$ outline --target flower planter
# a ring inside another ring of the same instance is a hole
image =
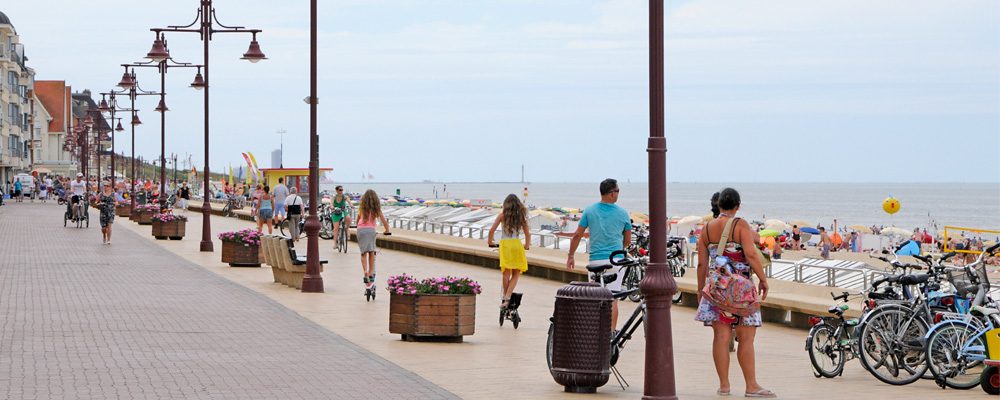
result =
[[[263,253],[258,245],[243,244],[235,242],[223,241],[222,244],[221,259],[223,263],[227,263],[231,266],[236,267],[259,267],[263,261]]]
[[[434,341],[459,343],[463,341],[463,336],[475,334],[475,318],[476,294],[417,294],[413,295],[391,293],[390,298],[389,332],[401,334],[403,341]]]
[[[156,213],[153,211],[147,211],[137,210],[135,220],[139,225],[152,225],[152,217]]]
[[[120,206],[116,207],[116,215],[120,217],[130,217],[131,220],[131,210],[130,206],[126,205],[124,206]]]
[[[175,240],[181,240],[185,234],[186,221],[180,220],[176,220],[167,222],[163,222],[159,220],[153,219],[152,222],[152,236],[160,240],[168,239]]]

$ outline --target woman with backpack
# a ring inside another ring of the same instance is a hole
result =
[[[733,299],[720,299],[716,297],[717,303],[709,300],[704,292],[708,291],[707,282],[715,283],[715,279],[731,270],[733,280],[748,280],[752,291],[759,290],[760,299],[765,299],[768,291],[767,280],[756,244],[759,240],[758,236],[745,220],[734,217],[740,206],[740,197],[736,189],[726,188],[712,196],[712,212],[716,218],[704,227],[698,241],[698,254],[709,255],[699,258],[697,274],[699,288],[707,288],[699,293],[699,306],[694,319],[712,327],[714,335],[712,350],[713,358],[720,382],[717,394],[721,396],[730,395],[729,366],[730,362],[729,345],[734,326],[738,342],[737,357],[746,382],[745,396],[757,398],[776,398],[772,391],[763,388],[756,382],[754,341],[756,330],[762,323],[758,302],[756,311],[744,316],[737,316],[732,308],[741,304]],[[759,278],[759,285],[756,289],[752,288],[752,274]],[[733,313],[721,311],[720,307],[725,308]],[[720,243],[725,241],[724,248],[719,249]]]

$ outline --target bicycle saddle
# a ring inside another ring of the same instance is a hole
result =
[[[904,275],[899,278],[899,283],[904,285],[919,284],[927,282],[930,276],[927,274],[913,274],[911,275]]]
[[[600,264],[598,265],[588,265],[586,266],[587,270],[593,273],[598,273],[603,272],[611,268],[612,266],[613,265],[604,264]]]
[[[601,275],[601,281],[602,279],[604,284],[608,284],[614,282],[617,278],[617,273],[611,273],[613,274]],[[595,282],[598,282],[597,276],[596,274],[590,276],[591,280]]]

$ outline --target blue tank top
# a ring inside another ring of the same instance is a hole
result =
[[[272,210],[272,204],[271,206],[272,200],[270,199],[261,199],[260,210]]]

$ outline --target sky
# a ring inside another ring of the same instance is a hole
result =
[[[994,0],[768,1],[691,0],[665,2],[665,102],[668,182],[1000,182],[1000,3]],[[378,182],[436,181],[451,182],[520,181],[522,164],[527,182],[594,182],[609,177],[640,182],[648,180],[649,93],[648,80],[648,2],[636,0],[344,0],[319,2],[319,105],[320,167],[333,168],[332,179],[352,183],[369,174]],[[284,167],[308,167],[309,106],[302,101],[309,93],[309,1],[214,0],[219,22],[264,30],[256,37],[268,59],[255,65],[240,59],[250,41],[249,34],[215,34],[210,47],[210,163],[213,171],[245,165],[241,152],[253,152],[261,169],[270,167],[270,151],[284,147]],[[11,19],[38,80],[65,80],[77,91],[108,92],[122,78],[122,63],[142,61],[154,38],[150,28],[189,24],[196,18],[198,0],[143,2],[122,0],[6,0],[0,9]],[[200,172],[204,163],[203,93],[188,88],[195,72],[180,67],[166,73],[166,154],[189,155]],[[153,95],[136,101],[144,124],[136,128],[136,153],[146,158],[158,157],[160,124]],[[175,61],[203,63],[198,34],[176,33],[166,36]],[[154,68],[136,70],[141,88],[159,91],[159,77]],[[128,134],[116,138],[117,151],[130,146]]]

